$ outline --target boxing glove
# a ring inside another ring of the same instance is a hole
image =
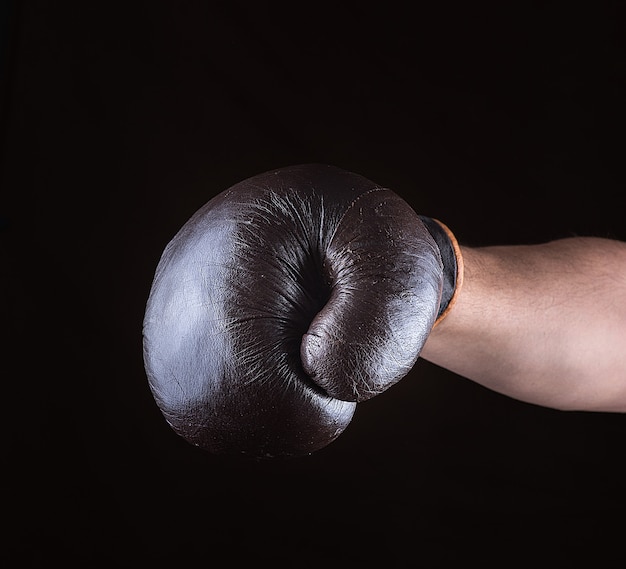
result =
[[[328,165],[307,164],[270,171],[239,182],[210,200],[189,219],[166,247],[157,266],[144,316],[143,339],[145,369],[155,401],[173,430],[189,442],[214,453],[242,453],[259,457],[309,454],[329,444],[343,432],[352,419],[357,403],[381,393],[398,381],[412,368],[433,326],[449,311],[460,285],[461,257],[454,235],[441,223],[418,215],[399,195],[356,174]]]

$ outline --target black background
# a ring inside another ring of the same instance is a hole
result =
[[[250,175],[297,162],[326,162],[360,173],[397,191],[420,213],[443,219],[465,245],[532,243],[575,234],[626,239],[623,154],[626,61],[618,2],[568,3],[541,2],[503,3],[507,10],[468,3],[407,4],[405,8],[358,3],[286,4],[187,1],[123,2],[40,1],[4,3],[2,47],[2,300],[5,505],[2,555],[15,567],[44,567],[54,561],[81,567],[152,567],[229,566],[267,561],[286,567],[456,567],[475,562],[498,567],[624,567],[626,418],[622,415],[562,412],[514,401],[420,360],[403,382],[359,407],[350,427],[337,441],[310,457],[259,462],[212,457],[179,439],[164,422],[149,393],[142,363],[140,324],[153,273],[164,245],[191,214],[217,192]]]

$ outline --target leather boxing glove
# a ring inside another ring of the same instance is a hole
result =
[[[243,453],[255,456],[300,455],[320,449],[338,437],[351,421],[357,403],[379,394],[402,378],[413,366],[434,324],[449,310],[460,284],[461,258],[456,240],[446,227],[435,220],[418,216],[397,194],[353,173],[332,166],[312,164],[288,167],[251,177],[222,192],[197,211],[167,245],[159,262],[146,307],[143,332],[145,369],[155,401],[172,428],[187,441],[214,453]]]

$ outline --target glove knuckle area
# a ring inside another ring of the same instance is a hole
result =
[[[312,318],[327,301],[328,289],[321,272],[319,250],[321,206],[317,193],[257,178],[222,193],[195,214],[167,246],[157,269],[144,319],[144,359],[150,385],[156,401],[171,427],[189,442],[212,452],[225,453],[233,452],[261,456],[307,454],[330,443],[349,425],[356,404],[330,397],[304,373],[299,356],[300,340]],[[328,220],[337,215],[329,211]]]
[[[201,237],[188,235],[184,245],[174,244],[159,271],[150,296],[144,322],[144,358],[150,386],[159,407],[173,429],[189,442],[215,453],[242,453],[258,456],[307,454],[327,445],[346,429],[354,412],[354,404],[332,398],[317,387],[302,370],[298,354],[299,342],[298,332],[303,312],[315,310],[317,300],[309,297],[287,301],[288,289],[293,295],[299,286],[294,283],[278,288],[278,281],[258,284],[259,270],[267,271],[268,267],[251,255],[246,266],[238,264],[243,259],[234,255],[235,234],[224,235],[234,228],[212,223],[203,227]]]

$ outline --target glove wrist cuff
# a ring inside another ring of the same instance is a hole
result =
[[[449,313],[456,302],[463,283],[464,266],[462,253],[460,247],[456,238],[452,232],[445,224],[438,220],[424,216],[419,216],[438,246],[441,256],[443,264],[443,284],[441,300],[435,324],[435,326],[441,322]]]

